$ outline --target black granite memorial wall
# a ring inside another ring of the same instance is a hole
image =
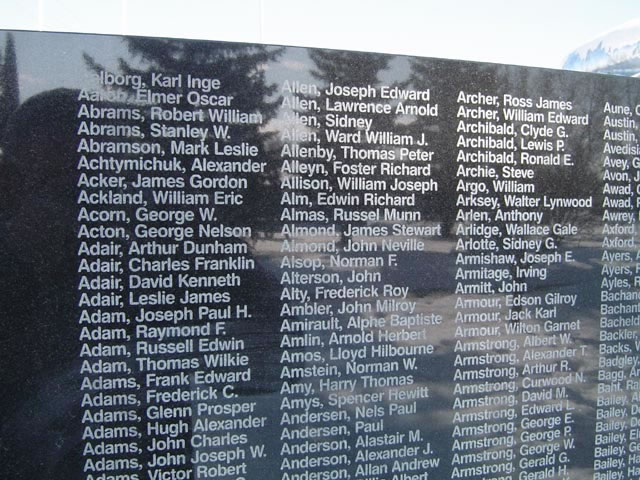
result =
[[[638,79],[489,64],[353,52],[170,39],[6,31],[0,76],[0,302],[2,377],[0,420],[0,470],[4,479],[223,480],[631,479],[640,477],[640,256],[636,226],[640,221],[640,84]]]

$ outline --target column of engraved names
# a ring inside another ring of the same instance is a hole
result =
[[[116,473],[124,479],[138,480],[142,464],[139,456],[142,452],[139,408],[141,403],[138,393],[140,385],[133,373],[135,368],[132,361],[131,318],[124,309],[126,280],[124,255],[129,237],[130,209],[143,203],[142,193],[127,190],[126,178],[117,166],[118,159],[111,156],[96,155],[93,145],[125,131],[131,137],[127,145],[140,147],[143,135],[141,128],[143,117],[140,109],[127,106],[114,106],[113,98],[103,96],[98,93],[103,85],[113,79],[103,73],[97,79],[96,90],[84,89],[78,95],[77,125],[78,147],[78,247],[78,276],[80,341],[82,410],[82,439],[83,471],[87,480],[92,480]]]
[[[143,456],[149,478],[199,478],[214,474],[223,477],[246,471],[247,433],[219,435],[224,424],[239,430],[261,429],[265,420],[256,417],[251,425],[240,425],[240,413],[253,410],[252,403],[241,401],[235,391],[252,380],[244,341],[231,336],[233,321],[250,317],[247,305],[235,298],[243,282],[242,271],[253,270],[253,261],[247,257],[247,245],[239,238],[252,236],[250,227],[228,226],[217,218],[233,218],[234,206],[242,204],[247,172],[257,170],[239,168],[258,154],[257,147],[228,145],[230,136],[225,117],[214,113],[230,106],[233,97],[224,95],[219,80],[188,75],[152,73],[149,77],[142,75],[121,75],[116,77],[119,85],[127,84],[130,89],[119,92],[120,111],[128,104],[145,127],[135,127],[112,134],[122,142],[101,142],[94,151],[130,154],[104,162],[123,172],[121,189],[131,191],[137,202],[129,211],[130,224],[123,262],[126,279],[126,301],[122,306],[135,326],[132,330],[134,357],[144,407]],[[198,103],[204,95],[217,108],[201,109]],[[137,137],[141,142],[125,149],[122,145],[131,143],[131,137]],[[250,157],[243,161],[237,158],[243,155]],[[207,158],[212,151],[216,160]]]
[[[508,181],[503,179],[505,169],[515,164],[515,129],[512,123],[502,121],[500,113],[501,100],[499,96],[480,92],[456,91],[458,107],[455,120],[457,137],[455,200],[457,209],[455,277],[455,324],[452,470],[451,479],[482,475],[495,477],[511,475],[515,472],[517,416],[517,357],[518,341],[512,336],[503,312],[504,294],[525,287],[512,281],[513,256],[504,247],[500,225],[500,190]]]
[[[504,297],[508,309],[509,331],[517,335],[523,348],[520,359],[522,363],[520,391],[519,470],[525,476],[547,478],[567,475],[571,450],[575,449],[573,408],[568,390],[583,381],[582,373],[573,371],[572,362],[585,355],[585,346],[575,346],[575,335],[580,333],[581,321],[567,314],[578,305],[578,293],[561,291],[548,285],[554,272],[559,274],[573,262],[573,251],[560,245],[560,241],[567,243],[580,234],[575,212],[585,213],[592,205],[592,197],[584,197],[578,188],[571,190],[556,187],[552,178],[570,177],[575,171],[571,148],[580,138],[589,122],[589,115],[575,110],[573,102],[564,99],[503,94],[503,117],[514,124],[517,132],[518,150],[516,154],[517,169],[509,169],[509,178],[521,179],[518,184],[507,182],[503,199],[502,222],[513,254],[515,283],[523,287]]]
[[[433,152],[424,133],[400,134],[396,133],[397,119],[404,117],[437,119],[438,107],[429,90],[414,90],[382,85],[358,85],[330,83],[323,91],[323,120],[322,141],[337,152],[331,173],[335,194],[324,201],[341,233],[338,254],[330,257],[330,265],[341,272],[347,285],[330,296],[336,300],[336,313],[343,333],[333,333],[329,340],[329,356],[347,376],[341,386],[337,381],[329,388],[338,394],[329,394],[331,404],[351,410],[354,417],[354,478],[425,478],[440,462],[420,428],[411,428],[411,419],[418,418],[430,395],[425,377],[418,375],[420,362],[425,362],[434,350],[429,338],[429,326],[441,324],[441,317],[418,306],[406,281],[401,278],[389,279],[384,272],[401,269],[424,251],[428,238],[440,235],[440,225],[425,222],[421,205],[426,194],[438,191],[438,183],[432,176]]]
[[[603,108],[604,117],[603,132],[604,145],[602,170],[603,190],[601,295],[599,347],[598,351],[597,400],[595,432],[594,471],[599,478],[634,477],[640,473],[640,455],[631,447],[640,437],[637,415],[639,411],[640,398],[637,393],[640,385],[636,363],[639,345],[637,329],[640,324],[637,289],[640,285],[636,237],[638,176],[634,174],[640,166],[636,158],[640,151],[636,133],[638,129],[637,118],[639,112],[627,105],[606,101]]]
[[[330,409],[319,393],[340,382],[338,366],[330,364],[325,346],[331,333],[341,329],[334,314],[334,305],[315,293],[319,289],[332,289],[344,284],[338,273],[329,271],[326,259],[328,255],[335,254],[337,241],[336,226],[322,206],[322,199],[331,194],[332,187],[329,180],[330,162],[335,159],[334,150],[321,145],[316,129],[320,122],[319,90],[316,85],[286,80],[281,85],[282,102],[280,110],[285,124],[279,136],[282,143],[281,156],[281,258],[280,265],[281,301],[280,412],[281,474],[283,479],[314,478],[349,478],[348,437],[352,434],[349,425],[351,418],[345,410]]]
[[[305,199],[305,205],[326,223],[298,230],[312,238],[316,235],[330,242],[321,254],[307,261],[306,268],[315,271],[316,286],[305,293],[315,306],[324,305],[329,318],[322,322],[307,322],[303,328],[319,331],[315,338],[304,345],[327,346],[317,354],[328,365],[330,376],[319,379],[309,392],[318,392],[318,401],[332,409],[327,418],[334,426],[323,430],[327,436],[344,434],[335,423],[346,425],[349,434],[355,433],[345,445],[340,442],[316,442],[316,448],[340,448],[348,455],[332,457],[337,464],[350,466],[336,471],[357,478],[379,475],[409,475],[424,468],[423,459],[403,460],[409,455],[421,455],[417,445],[403,446],[407,435],[392,427],[398,420],[416,413],[417,403],[403,400],[427,398],[427,388],[416,385],[406,366],[416,360],[403,358],[417,353],[414,348],[395,345],[407,341],[402,335],[425,335],[400,328],[410,321],[397,309],[410,309],[408,289],[383,281],[383,267],[395,266],[402,244],[397,238],[384,240],[391,228],[381,223],[395,221],[395,236],[405,226],[399,217],[407,214],[419,218],[415,193],[402,194],[398,191],[434,188],[433,180],[426,178],[410,182],[394,176],[412,174],[398,170],[416,168],[411,160],[429,162],[433,153],[421,148],[397,148],[401,141],[411,142],[389,131],[381,131],[379,125],[393,123],[394,111],[389,102],[389,87],[330,85],[324,91],[313,85],[284,83],[282,90],[310,102],[319,97],[320,102],[306,104],[317,112],[304,125],[313,128],[300,127],[306,137],[294,147],[283,146],[283,175],[295,163],[286,161],[290,151],[313,152],[319,162],[305,171],[315,170],[316,192]],[[423,249],[425,243],[412,238],[406,242],[405,250]],[[414,445],[422,443],[422,433],[414,429],[410,441]],[[428,178],[431,165],[423,163],[421,175]],[[305,102],[284,98],[286,103],[299,106]],[[388,311],[394,317],[392,330],[386,317]],[[403,156],[403,164],[395,163],[396,155]],[[287,133],[288,138],[299,138],[303,135]],[[433,349],[428,344],[419,349]],[[424,314],[419,321],[425,325]]]

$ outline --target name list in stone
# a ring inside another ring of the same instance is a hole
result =
[[[234,108],[234,100],[220,80],[184,74],[115,75],[101,70],[97,75],[102,87],[119,86],[117,105],[105,99],[99,91],[81,90],[78,96],[78,259],[82,390],[84,471],[88,480],[116,471],[130,478],[159,479],[234,477],[250,474],[248,458],[260,458],[265,450],[261,434],[267,419],[256,412],[256,404],[237,394],[253,382],[252,359],[245,339],[235,335],[232,323],[252,318],[245,282],[256,266],[247,246],[253,228],[235,212],[242,207],[251,176],[264,172],[265,162],[259,160],[260,147],[247,142],[232,142],[237,130],[260,125],[263,119],[260,111],[246,112]]]
[[[86,480],[243,480],[260,476],[284,480],[360,480],[637,478],[640,467],[639,305],[640,267],[637,241],[640,177],[637,82],[620,78],[378,54],[155,39],[94,37],[104,51],[129,51],[118,64],[83,54],[72,91],[53,84],[3,117],[9,85],[0,84],[0,164],[7,234],[2,237],[8,299],[2,302],[10,353],[19,338],[30,358],[14,359],[6,384],[22,394],[6,396],[1,465],[9,478],[82,478]],[[18,425],[33,425],[20,416],[27,410],[50,426],[38,443]],[[61,358],[44,386],[40,350],[55,343],[61,352],[41,358]],[[30,253],[39,234],[72,262]],[[31,65],[39,58],[47,68],[58,68],[36,51],[18,78],[38,78]],[[30,119],[50,104],[60,105],[46,127]],[[46,40],[65,49],[70,37],[49,35]],[[55,328],[65,320],[74,329],[67,340]],[[41,451],[44,444],[57,446],[37,458],[23,446]],[[74,384],[66,404],[54,394]],[[59,411],[39,405],[48,397]]]
[[[549,478],[566,475],[574,445],[572,407],[568,388],[583,381],[583,374],[572,370],[571,359],[585,355],[586,346],[574,346],[574,336],[580,333],[580,319],[570,321],[564,312],[577,304],[578,294],[562,294],[544,285],[551,280],[554,266],[573,262],[573,251],[561,247],[561,241],[581,233],[578,225],[562,212],[568,208],[592,208],[592,197],[582,198],[546,194],[544,180],[553,175],[568,175],[575,166],[571,150],[572,138],[582,134],[580,126],[589,126],[589,114],[575,112],[570,100],[514,96],[510,93],[472,92],[459,91],[457,112],[456,227],[455,350],[452,478],[480,475],[508,476],[517,473],[520,478]]]
[[[331,474],[338,478],[424,478],[441,462],[421,428],[406,422],[429,406],[429,385],[416,373],[418,363],[435,352],[428,335],[431,326],[442,324],[441,315],[420,311],[408,288],[386,279],[385,271],[397,267],[405,255],[424,251],[427,240],[440,235],[440,225],[423,225],[420,204],[426,193],[437,191],[438,185],[431,171],[434,151],[429,149],[426,136],[398,135],[391,128],[406,111],[428,117],[437,115],[438,107],[430,92],[379,85],[308,84],[286,79],[281,86],[285,126],[281,135],[282,207],[281,277],[282,323],[282,461],[280,469],[284,478],[297,478],[310,469],[319,479]]]
[[[600,317],[597,381],[597,402],[595,432],[594,466],[595,478],[632,478],[640,473],[640,458],[634,443],[640,436],[638,428],[638,389],[640,382],[636,363],[640,344],[637,337],[640,320],[637,288],[640,284],[636,238],[638,177],[637,173],[639,148],[637,139],[639,110],[628,105],[608,100],[604,102],[602,173],[602,239]]]

